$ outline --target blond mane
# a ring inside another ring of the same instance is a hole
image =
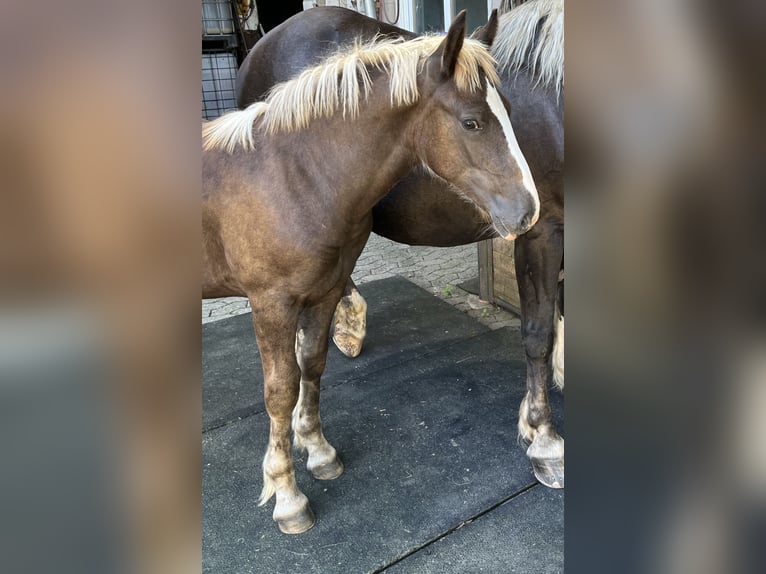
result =
[[[497,59],[499,71],[517,71],[525,67],[529,68],[531,72],[537,79],[536,83],[555,88],[557,92],[561,91],[564,81],[564,0],[530,0],[500,15],[498,30],[492,46],[492,54]],[[536,33],[542,20],[537,38]]]
[[[356,42],[351,48],[331,56],[315,67],[307,69],[291,80],[277,85],[271,90],[265,101],[254,103],[243,110],[230,112],[202,125],[203,150],[221,149],[230,153],[239,147],[249,150],[254,148],[253,128],[256,121],[260,120],[257,128],[267,133],[292,132],[305,128],[312,119],[333,116],[339,109],[344,117],[354,118],[358,113],[361,98],[366,98],[372,86],[370,71],[376,68],[389,76],[391,107],[414,104],[418,99],[417,76],[425,60],[434,54],[443,41],[443,37],[428,35],[407,41],[378,37],[367,43]],[[466,38],[459,54],[455,75],[456,87],[462,91],[474,92],[483,88],[480,71],[493,83],[499,84],[494,59],[482,43]]]

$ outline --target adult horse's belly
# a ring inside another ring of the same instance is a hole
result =
[[[373,231],[377,234],[397,242],[412,245],[423,245],[445,247],[462,245],[497,236],[488,220],[483,217],[479,210],[457,194],[445,183],[416,169],[394,186],[390,192],[373,207]]]

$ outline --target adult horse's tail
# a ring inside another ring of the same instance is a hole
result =
[[[528,68],[539,84],[545,86],[551,86],[560,91],[564,83],[564,0],[529,0],[525,2],[515,2],[516,6],[507,13],[500,12],[499,29],[492,46],[492,52],[498,63],[499,72],[514,71]]]
[[[517,6],[526,0],[502,0],[499,7],[498,12],[499,14],[503,14],[510,11]]]
[[[559,281],[557,298],[554,316],[554,341],[552,355],[552,376],[554,384],[562,391],[564,387],[564,303],[563,299],[564,295],[564,283],[563,278]]]

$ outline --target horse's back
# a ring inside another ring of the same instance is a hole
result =
[[[318,63],[324,58],[358,38],[369,41],[378,34],[402,36],[406,38],[415,38],[415,34],[376,20],[345,8],[328,6],[311,8],[293,16],[266,34],[250,51],[238,71],[235,87],[238,107],[243,108],[256,101],[264,99],[268,91],[276,84],[292,77],[305,69]]]

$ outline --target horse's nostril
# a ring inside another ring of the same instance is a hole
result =
[[[529,213],[522,218],[521,223],[521,227],[522,229],[526,229],[530,226],[532,217]]]

